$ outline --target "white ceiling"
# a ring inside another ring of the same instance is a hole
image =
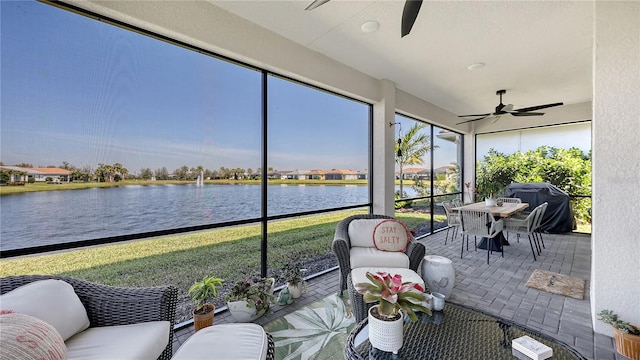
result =
[[[378,79],[390,79],[398,88],[459,115],[491,112],[498,103],[497,89],[507,89],[502,103],[513,104],[517,108],[563,101],[565,105],[592,101],[592,85],[593,3],[589,1],[424,1],[414,27],[409,35],[400,38],[400,27],[404,1],[358,1],[332,0],[310,12],[303,9],[313,0],[281,1],[210,1],[217,6]],[[369,19],[380,23],[379,31],[370,33],[361,32],[361,24]],[[479,62],[486,64],[483,68],[471,71],[466,67]]]

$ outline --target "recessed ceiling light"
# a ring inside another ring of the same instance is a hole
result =
[[[482,63],[475,63],[468,66],[468,70],[474,70],[482,68],[486,64]]]
[[[379,28],[379,23],[376,21],[371,20],[364,22],[361,26],[361,30],[366,33],[374,32],[378,30]]]

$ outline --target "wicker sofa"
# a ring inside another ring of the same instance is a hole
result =
[[[332,250],[338,259],[340,274],[340,294],[347,289],[347,278],[352,269],[351,258],[351,242],[349,234],[349,228],[352,221],[374,219],[393,219],[395,218],[383,215],[371,214],[363,214],[350,216],[344,219],[337,224],[332,245]],[[407,247],[404,253],[408,258],[408,267],[416,273],[425,254],[425,249],[424,245],[412,240]]]
[[[85,310],[89,323],[89,328],[77,334],[96,331],[88,343],[84,342],[82,351],[75,351],[71,348],[76,342],[78,335],[74,335],[65,342],[69,358],[84,358],[83,354],[94,352],[98,349],[113,354],[122,353],[126,346],[130,347],[135,340],[135,336],[122,339],[110,335],[109,330],[126,329],[130,335],[132,331],[145,332],[148,341],[156,351],[162,351],[158,359],[170,359],[172,355],[172,348],[174,332],[175,312],[177,303],[178,289],[173,286],[165,286],[141,288],[131,288],[107,286],[69,277],[50,275],[25,275],[0,278],[0,292],[6,300],[5,294],[17,288],[41,280],[61,280],[71,285]],[[155,326],[153,330],[157,337],[149,339],[147,324]],[[168,341],[163,351],[164,342],[168,335]],[[121,325],[134,325],[126,327],[113,327]],[[9,304],[9,300],[0,303]]]

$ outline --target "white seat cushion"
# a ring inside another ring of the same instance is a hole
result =
[[[71,285],[61,280],[50,279],[46,280],[35,281],[17,288],[5,294],[0,296],[0,303],[3,310],[10,310],[35,317],[53,326],[60,334],[65,341],[77,333],[89,327],[89,320],[84,307]]]
[[[378,272],[386,272],[392,275],[396,274],[400,274],[402,277],[402,282],[411,282],[421,284],[424,288],[424,282],[421,276],[414,271],[410,269],[406,268],[384,267],[365,267],[361,268],[352,269],[351,274],[351,279],[353,284],[365,282],[369,282],[366,276],[367,272],[377,273]]]
[[[226,324],[211,326],[200,330],[189,338],[178,350],[172,358],[172,360],[223,359],[228,360],[262,360],[266,359],[268,348],[268,342],[266,334],[262,327],[253,323],[238,323],[236,324]]]
[[[384,267],[405,268],[409,268],[410,263],[409,258],[404,252],[390,252],[378,250],[372,247],[352,247],[350,250],[350,264],[352,269],[363,267]]]
[[[155,321],[126,325],[99,327],[92,327],[70,338],[67,343],[67,360],[80,359],[87,359],[154,360],[160,356],[168,344],[170,325],[169,321]]]

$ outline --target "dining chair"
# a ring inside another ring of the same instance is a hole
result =
[[[447,231],[445,235],[445,246],[447,243],[449,230],[453,228],[452,235],[452,241],[457,235],[458,228],[459,228],[461,223],[460,220],[460,214],[452,210],[455,206],[452,202],[448,201],[442,201],[442,205],[445,211],[447,218]]]
[[[513,217],[509,217],[504,219],[504,231],[511,233],[515,233],[519,243],[519,239],[521,235],[527,235],[529,240],[533,256],[536,262],[536,252],[534,249],[534,244],[536,241],[534,233],[536,223],[538,216],[542,208],[542,204],[536,208],[524,218]],[[536,243],[536,249],[538,249],[538,255],[540,255],[540,252]]]
[[[458,198],[454,198],[456,199],[451,200],[453,207],[460,207],[464,205],[462,200]]]
[[[484,210],[461,209],[461,223],[463,235],[467,237],[467,251],[468,249],[468,236],[473,235],[475,241],[475,237],[479,236],[487,238],[487,264],[489,264],[489,255],[492,251],[493,246],[491,246],[492,239],[499,235],[502,231],[504,227],[504,223],[502,219],[497,220],[491,215],[490,211]],[[461,257],[462,259],[464,248],[464,240],[461,247]],[[500,251],[504,258],[504,247],[500,245]]]
[[[542,236],[541,226],[544,215],[548,206],[548,202],[544,202],[544,203],[538,206],[542,207],[542,208],[539,213],[534,226],[534,236],[538,236],[543,248],[545,248],[546,250]]]

